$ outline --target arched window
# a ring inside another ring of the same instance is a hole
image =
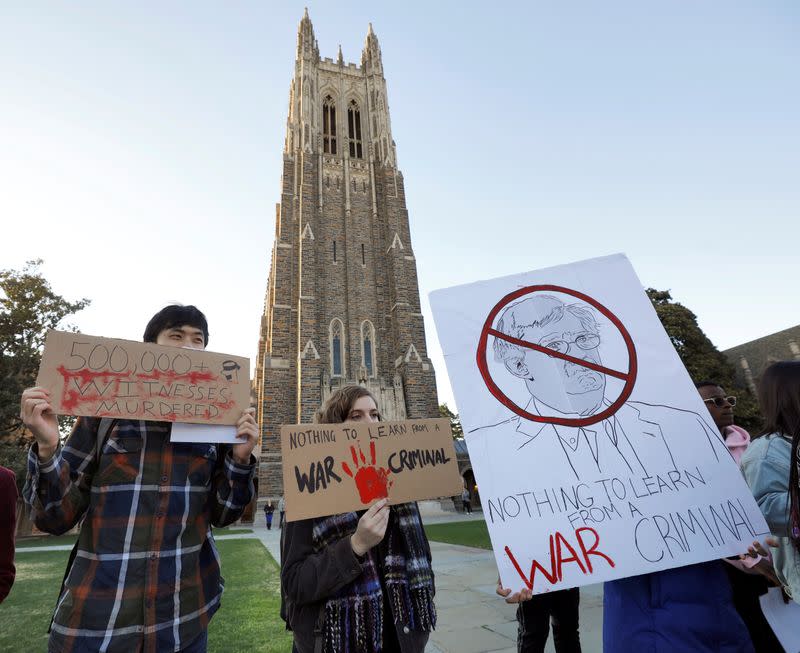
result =
[[[353,99],[348,108],[348,128],[350,156],[354,158],[363,158],[362,151],[361,122],[360,119],[360,112],[358,106]]]
[[[366,368],[368,377],[374,377],[376,372],[375,351],[375,332],[374,327],[370,321],[366,320],[361,324],[362,356],[362,365]]]
[[[329,95],[325,97],[323,104],[323,148],[325,154],[337,154],[336,135],[336,112],[335,103],[331,96]]]
[[[344,358],[343,354],[344,348],[344,332],[342,322],[338,319],[334,319],[331,323],[329,329],[331,360],[331,376],[344,376]]]

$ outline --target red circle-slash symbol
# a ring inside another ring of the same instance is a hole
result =
[[[490,393],[501,403],[519,416],[532,421],[577,427],[588,426],[601,421],[616,413],[630,396],[636,381],[638,367],[635,347],[629,332],[619,319],[607,308],[591,297],[578,291],[555,285],[535,285],[518,289],[506,295],[491,310],[482,329],[476,354],[476,361],[481,375]],[[488,339],[490,335],[516,345],[542,352],[547,355],[574,363],[625,381],[622,391],[617,399],[603,411],[587,417],[573,418],[544,416],[528,412],[503,393],[491,376],[488,367],[487,351]],[[494,321],[500,311],[516,299],[533,293],[546,291],[557,292],[575,297],[587,303],[599,311],[618,329],[625,343],[628,354],[628,372],[620,372],[595,363],[554,351],[539,345],[515,338],[502,333],[493,328]]]

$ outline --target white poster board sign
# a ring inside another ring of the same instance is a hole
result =
[[[785,604],[780,587],[769,588],[767,593],[761,596],[759,600],[762,611],[768,623],[784,649],[785,653],[800,653],[800,634],[796,625],[800,622],[800,604],[793,601]]]
[[[768,532],[766,523],[625,255],[617,255],[436,291],[430,299],[503,585],[516,591],[528,586],[536,594],[681,566],[745,552],[747,545]]]
[[[177,422],[172,424],[170,442],[195,443],[207,443],[212,444],[216,443],[239,444],[246,440],[237,438],[237,425],[201,424]]]

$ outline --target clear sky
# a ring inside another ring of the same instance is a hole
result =
[[[701,327],[721,349],[800,323],[798,302],[800,211],[800,5],[793,1],[584,1],[509,3],[417,2],[307,2],[323,57],[335,57],[340,42],[346,61],[358,62],[370,21],[382,48],[398,162],[404,174],[430,354],[436,368],[440,399],[454,405],[426,298],[430,290],[616,252],[628,253],[644,285],[666,289],[698,314]],[[89,297],[93,304],[71,320],[89,334],[139,339],[150,316],[168,302],[196,303],[209,316],[212,349],[255,358],[272,241],[297,25],[305,4],[290,2],[47,2],[6,0],[0,4],[0,268],[20,268],[26,259],[45,258],[44,273],[57,291],[70,299]]]

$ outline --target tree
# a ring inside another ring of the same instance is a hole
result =
[[[696,316],[692,311],[672,299],[670,292],[648,288],[646,292],[651,301],[660,320],[679,356],[693,381],[697,382],[706,380],[716,382],[739,399],[736,409],[736,419],[738,424],[749,430],[757,429],[760,424],[760,417],[756,400],[747,387],[740,384],[737,380],[734,366],[713,344],[698,325]]]
[[[463,439],[463,429],[458,414],[453,413],[448,407],[446,403],[439,405],[439,413],[441,417],[449,418],[453,439]]]
[[[39,270],[42,263],[41,259],[28,261],[21,271],[8,269],[0,272],[0,437],[6,446],[0,449],[0,464],[9,466],[24,479],[25,469],[19,470],[19,457],[8,446],[21,450],[27,441],[19,414],[19,403],[22,390],[35,384],[42,351],[47,331],[59,327],[74,330],[72,326],[62,324],[64,318],[88,306],[90,302],[86,299],[70,302],[54,292]]]

